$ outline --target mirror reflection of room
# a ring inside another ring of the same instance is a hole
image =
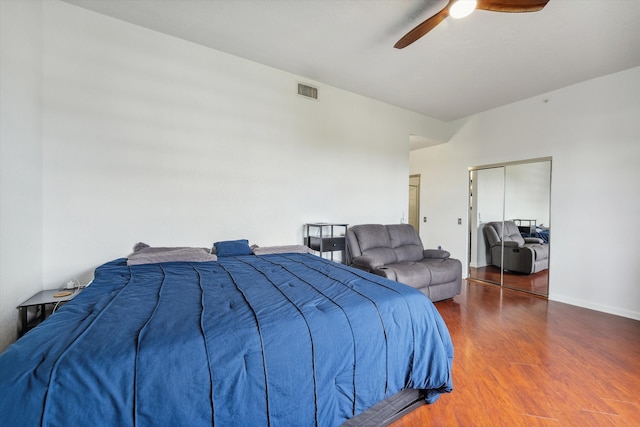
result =
[[[548,273],[550,245],[550,203],[551,159],[544,159],[534,161],[502,164],[485,167],[470,168],[470,226],[469,278],[488,282],[545,296],[548,296]]]

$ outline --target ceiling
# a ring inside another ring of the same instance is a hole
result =
[[[541,12],[512,14],[477,11],[462,20],[447,19],[424,37],[401,51],[392,45],[412,28],[447,5],[447,0],[74,0],[65,0],[71,3],[128,22],[206,46],[444,121],[454,120],[583,81],[640,65],[640,0],[551,0]]]

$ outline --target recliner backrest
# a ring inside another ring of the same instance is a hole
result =
[[[489,244],[492,246],[501,242],[507,242],[512,241],[517,243],[519,247],[523,246],[525,242],[515,222],[511,221],[507,221],[501,222],[497,221],[495,222],[489,222],[487,225],[495,231],[495,237],[493,236],[493,232],[485,230],[485,234],[490,240]],[[496,238],[497,238],[497,242],[490,241]]]
[[[391,240],[391,247],[394,251],[398,262],[416,262],[422,260],[424,256],[423,245],[418,234],[411,224],[393,224],[386,226]]]
[[[392,248],[391,238],[386,227],[380,224],[365,224],[353,226],[347,230],[347,239],[349,244],[352,257],[365,256],[375,258],[382,265],[390,264],[396,262],[396,255]]]
[[[347,240],[350,257],[366,256],[375,259],[379,265],[385,265],[397,262],[416,262],[422,260],[424,256],[423,245],[418,234],[412,226],[408,224],[395,224],[389,225],[373,224],[355,225],[347,230]]]

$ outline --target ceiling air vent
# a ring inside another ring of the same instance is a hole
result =
[[[318,89],[314,87],[302,83],[298,83],[298,95],[309,98],[318,100]]]

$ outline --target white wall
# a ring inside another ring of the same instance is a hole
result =
[[[441,244],[459,258],[466,260],[468,249],[467,221],[458,227],[457,218],[467,218],[468,167],[510,161],[552,156],[551,210],[552,238],[550,269],[550,299],[634,318],[640,319],[640,287],[636,282],[640,269],[637,259],[637,243],[640,239],[640,228],[635,226],[640,205],[640,167],[640,67],[592,80],[537,97],[469,117],[457,123],[459,130],[449,143],[410,152],[411,173],[421,173],[422,179],[421,210],[430,214],[430,221],[420,231],[426,245]]]
[[[473,185],[473,209],[469,209],[471,217],[469,222],[471,231],[469,237],[471,240],[469,265],[473,267],[483,267],[488,265],[490,256],[484,235],[484,228],[487,223],[494,221],[501,221],[504,215],[505,185],[505,171],[503,167],[494,167],[490,168],[476,170],[472,172]]]
[[[2,0],[0,4],[0,238],[0,351],[16,338],[18,312],[16,306],[42,288],[42,60],[42,3]]]
[[[97,265],[128,254],[138,240],[154,245],[210,245],[216,240],[244,238],[263,246],[301,243],[304,222],[398,222],[408,211],[409,135],[438,138],[450,132],[448,124],[274,69],[113,19],[55,0],[7,3],[2,0],[2,237],[2,307],[0,351],[14,338],[17,318],[16,304],[39,289],[58,287],[74,277],[86,283]],[[298,81],[318,85],[318,102],[296,96]],[[18,115],[30,134],[14,138],[20,129],[4,122],[6,116]]]
[[[407,208],[408,142],[410,133],[428,134],[425,117],[320,84],[318,102],[297,96],[297,84],[302,78],[59,2],[45,2],[44,128],[44,286],[56,286],[74,275],[86,276],[97,264],[127,254],[138,240],[154,245],[211,245],[215,240],[245,238],[260,245],[301,243],[303,223],[313,221],[346,222],[398,222]]]
[[[542,225],[549,226],[551,165],[550,160],[532,163],[508,165],[505,170],[505,219],[535,219],[535,225]],[[530,225],[528,222],[522,225]]]

